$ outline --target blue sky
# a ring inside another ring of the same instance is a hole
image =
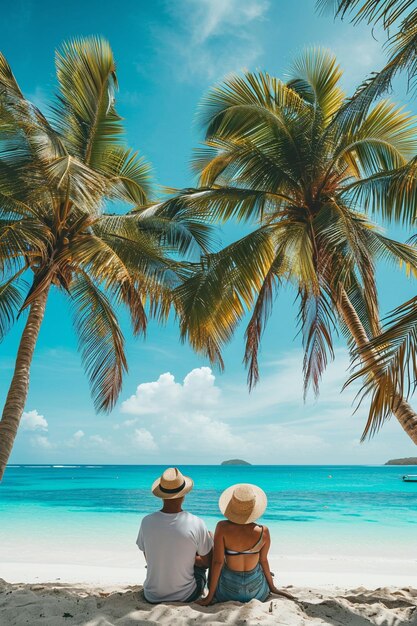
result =
[[[22,424],[11,459],[16,463],[214,463],[237,455],[258,463],[379,463],[393,457],[415,454],[415,448],[393,419],[371,443],[358,444],[367,411],[362,407],[352,417],[353,387],[340,394],[349,361],[342,341],[337,343],[336,359],[324,378],[320,399],[302,403],[300,338],[296,338],[294,292],[285,288],[278,299],[262,343],[262,382],[249,397],[243,365],[243,328],[225,352],[226,372],[211,372],[208,363],[179,342],[177,329],[173,323],[162,329],[151,323],[146,341],[133,339],[123,318],[130,369],[117,406],[110,415],[95,415],[76,346],[67,302],[59,293],[51,296],[32,368],[31,387]],[[231,71],[260,68],[283,78],[292,58],[306,46],[320,45],[333,49],[345,71],[343,85],[350,92],[366,74],[383,66],[383,36],[376,40],[366,26],[357,27],[316,14],[313,0],[292,3],[281,0],[125,0],[117,5],[109,0],[64,3],[17,0],[3,8],[0,43],[25,94],[43,110],[55,88],[53,51],[67,38],[95,34],[103,35],[110,41],[116,57],[120,87],[116,106],[126,122],[128,141],[151,161],[158,183],[179,188],[194,183],[188,164],[201,135],[194,121],[199,101],[209,86]],[[380,293],[383,313],[413,295],[416,287],[398,271],[385,266],[378,269]],[[5,398],[22,325],[19,321],[0,349],[0,395]],[[417,107],[399,84],[394,96],[413,111]],[[230,225],[220,232],[224,242],[239,235],[238,228]],[[405,240],[411,233],[390,229],[391,234]]]

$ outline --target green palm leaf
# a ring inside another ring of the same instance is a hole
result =
[[[119,142],[123,129],[120,118],[114,109],[114,100],[117,83],[114,58],[108,42],[101,38],[90,37],[75,39],[64,44],[56,56],[56,65],[59,88],[58,102],[55,108],[55,120],[58,129],[64,137],[69,151],[88,166],[100,170],[103,162],[104,155],[113,144]]]
[[[74,322],[74,326],[78,336],[79,346],[82,356],[85,369],[90,382],[94,402],[97,410],[109,411],[113,408],[121,388],[123,375],[127,368],[123,336],[118,323],[116,315],[109,301],[103,292],[85,274],[78,274],[71,287],[72,307]]]
[[[321,375],[333,353],[333,335],[338,324],[347,337],[350,350],[354,356],[358,347],[379,335],[381,329],[374,266],[379,258],[405,267],[410,273],[415,271],[417,258],[414,247],[388,239],[368,218],[364,210],[397,219],[406,202],[413,201],[415,194],[415,164],[408,160],[416,153],[415,119],[387,100],[374,106],[366,105],[357,116],[348,116],[354,104],[344,98],[340,85],[341,72],[333,55],[325,51],[313,49],[304,53],[295,63],[288,84],[261,72],[228,77],[223,83],[214,87],[203,101],[199,114],[205,133],[204,145],[196,152],[193,165],[199,176],[200,187],[183,190],[165,203],[166,207],[187,207],[211,221],[244,220],[251,233],[217,253],[203,256],[201,263],[190,266],[191,274],[175,292],[175,305],[180,317],[182,338],[188,338],[194,347],[222,366],[221,353],[245,315],[250,314],[246,335],[245,363],[248,368],[248,383],[251,388],[259,378],[258,354],[263,331],[272,307],[273,294],[284,281],[293,284],[299,297],[300,319],[305,356],[304,363],[305,391],[311,385],[317,394]],[[387,416],[376,409],[370,415],[366,430],[372,433]],[[382,396],[388,386],[377,370],[372,375],[375,396]],[[407,209],[404,219],[413,219],[415,202]]]
[[[21,287],[18,282],[22,272],[20,271],[0,285],[0,342],[2,341],[10,329],[21,306],[23,299]]]
[[[0,480],[8,459],[27,395],[29,377],[17,373],[29,371],[49,293],[54,289],[61,290],[72,302],[76,329],[95,404],[98,410],[111,410],[121,389],[122,377],[127,368],[123,336],[116,317],[121,309],[127,309],[134,334],[145,334],[149,317],[165,322],[173,308],[179,313],[180,306],[173,291],[190,272],[181,257],[202,250],[208,253],[211,242],[211,230],[202,211],[189,207],[182,209],[170,204],[150,205],[153,187],[149,166],[142,157],[123,142],[123,125],[115,109],[116,76],[114,59],[109,44],[100,37],[74,39],[63,45],[56,57],[58,96],[47,117],[24,97],[6,60],[0,55],[0,271],[4,282],[17,271],[32,274],[32,285],[18,301],[17,278],[0,286],[0,337],[11,326],[15,309],[27,309],[28,315],[17,357],[17,365],[0,423]],[[116,202],[119,215],[111,215],[106,211],[108,203]],[[121,214],[121,203],[128,203],[128,214]]]

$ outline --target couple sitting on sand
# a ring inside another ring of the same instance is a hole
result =
[[[182,509],[185,496],[193,487],[193,481],[184,475],[176,468],[168,468],[153,484],[152,493],[163,501],[162,509],[145,517],[142,521],[137,540],[138,547],[144,553],[147,564],[147,575],[144,584],[144,596],[149,603],[156,603],[168,601],[191,602],[198,601],[199,605],[207,606],[213,602],[236,601],[247,602],[254,598],[265,601],[271,592],[292,599],[291,595],[277,589],[274,584],[267,557],[270,546],[269,529],[255,521],[264,513],[267,502],[266,494],[259,487],[249,484],[232,485],[220,495],[219,508],[226,519],[217,524],[214,539],[202,519]],[[208,594],[202,598],[207,582],[206,573],[209,568]]]

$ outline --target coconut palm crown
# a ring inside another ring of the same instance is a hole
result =
[[[91,37],[67,42],[56,54],[58,93],[48,118],[24,97],[5,58],[0,54],[0,266],[3,279],[0,288],[0,340],[4,337],[17,313],[29,312],[19,347],[15,369],[0,424],[0,480],[9,456],[27,396],[31,361],[50,289],[58,289],[68,296],[81,352],[97,410],[111,410],[117,398],[127,366],[123,335],[116,318],[120,306],[128,308],[135,334],[146,332],[147,315],[166,316],[172,301],[172,288],[178,285],[182,269],[175,259],[197,247],[205,249],[209,239],[209,227],[185,209],[149,206],[151,188],[150,167],[140,155],[125,145],[122,121],[115,109],[116,73],[115,62],[109,44],[103,39]],[[129,205],[128,213],[111,213],[122,203]],[[104,211],[109,200],[113,204]]]
[[[205,130],[205,142],[193,161],[201,183],[198,188],[183,190],[173,202],[204,211],[214,220],[236,220],[250,224],[250,233],[216,253],[203,256],[192,277],[176,290],[182,306],[181,333],[194,347],[222,365],[222,348],[231,337],[240,320],[250,311],[244,360],[248,368],[249,386],[255,384],[259,377],[258,352],[262,333],[280,285],[288,281],[295,285],[299,301],[299,315],[305,351],[304,366],[305,390],[311,384],[317,393],[321,374],[333,352],[333,332],[340,321],[352,349],[363,345],[379,333],[378,301],[375,280],[375,261],[381,258],[417,269],[417,255],[414,247],[391,240],[367,218],[365,211],[376,211],[383,184],[378,183],[380,175],[405,166],[417,149],[416,121],[388,100],[382,101],[355,122],[340,114],[347,99],[340,86],[341,71],[333,55],[321,48],[306,51],[294,64],[289,81],[285,83],[263,72],[232,76],[211,90],[202,103],[200,118]],[[417,416],[401,397],[396,414],[404,428],[417,444]],[[372,408],[364,433],[375,432],[381,422],[380,413]],[[385,199],[384,209],[391,218],[398,207]]]
[[[345,104],[343,113],[346,118],[360,116],[373,105],[374,101],[392,87],[393,79],[400,73],[406,73],[409,89],[415,94],[417,71],[416,59],[417,45],[417,7],[414,0],[317,0],[317,6],[323,10],[330,9],[335,15],[343,18],[349,16],[355,24],[364,21],[370,25],[382,27],[387,34],[386,46],[389,54],[388,62],[379,72],[375,72],[359,86],[352,98]],[[416,390],[417,372],[417,296],[398,307],[387,317],[384,332],[373,340],[364,355],[378,362],[380,374],[378,378],[383,378],[385,385],[379,387],[378,411],[385,416],[389,415],[396,401],[397,393],[407,395]],[[396,217],[415,232],[417,188],[417,157],[415,156],[408,164],[390,173],[380,175],[375,182],[379,203],[382,209],[388,204],[390,208],[388,216],[392,215],[392,206],[397,205]],[[364,396],[374,392],[375,377],[368,375],[373,368],[372,363],[366,363],[364,367],[359,367],[354,374],[353,379],[365,377]]]

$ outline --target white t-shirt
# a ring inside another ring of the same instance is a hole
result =
[[[206,527],[205,523],[198,517],[186,511],[174,514],[158,511],[143,518],[136,543],[141,551],[145,552],[147,564],[147,575],[144,584],[144,591],[146,599],[151,602],[172,601],[186,601],[196,589],[196,584],[194,576],[194,564],[196,555],[204,556],[209,553],[213,546],[213,540]]]

